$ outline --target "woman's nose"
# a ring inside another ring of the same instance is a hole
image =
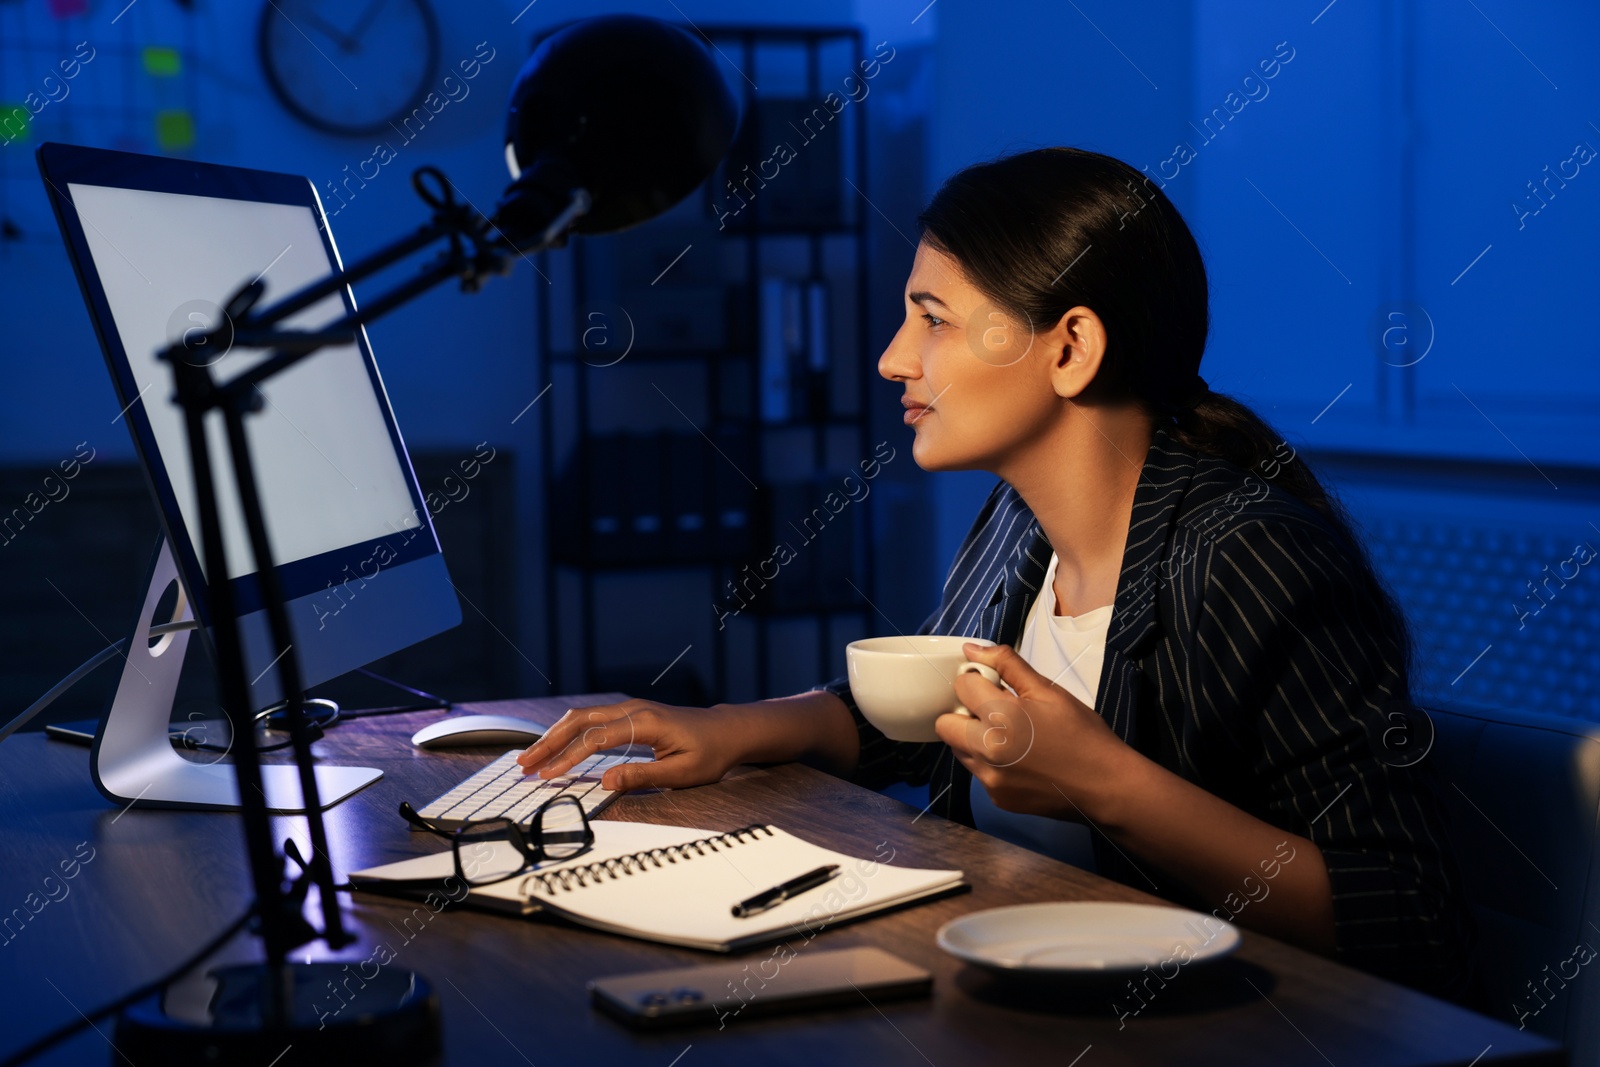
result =
[[[878,373],[887,380],[900,381],[919,378],[921,374],[920,360],[911,344],[905,340],[905,327],[902,326],[878,360]]]

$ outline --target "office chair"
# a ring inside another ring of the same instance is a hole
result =
[[[1490,1011],[1496,1016],[1568,1045],[1574,1067],[1600,1065],[1600,884],[1597,880],[1597,819],[1600,815],[1600,724],[1530,712],[1429,705],[1436,740],[1427,758],[1436,761],[1467,897],[1479,929],[1478,962]]]

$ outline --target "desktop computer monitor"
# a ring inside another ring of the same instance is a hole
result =
[[[302,176],[47,143],[38,149],[39,165],[106,359],[118,400],[158,508],[171,564],[202,629],[212,624],[183,411],[173,399],[172,371],[156,354],[191,330],[208,331],[222,319],[221,306],[243,285],[262,278],[267,305],[340,269],[340,259],[315,188]],[[306,686],[326,680],[459,624],[460,607],[365,333],[358,329],[356,344],[326,348],[261,385],[262,409],[246,419],[267,526]],[[258,710],[283,699],[272,667],[275,656],[230,464],[221,416],[213,412],[209,429],[229,576],[238,611],[252,702]],[[348,287],[286,320],[285,328],[313,330],[355,308]],[[223,381],[267,357],[268,352],[241,348],[203,354]],[[145,653],[142,640],[132,640],[128,652]],[[97,757],[105,743],[109,721],[97,742]],[[160,744],[170,751],[163,720]]]

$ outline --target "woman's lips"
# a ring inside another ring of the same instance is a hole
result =
[[[926,413],[931,410],[931,406],[912,401],[908,398],[902,398],[902,404],[906,410],[903,416],[903,422],[907,425],[912,425]]]

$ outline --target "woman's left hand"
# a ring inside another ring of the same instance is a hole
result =
[[[953,684],[958,697],[974,718],[952,713],[940,716],[934,725],[939,736],[987,790],[995,805],[1006,811],[1047,816],[1077,822],[1104,821],[1102,813],[1130,779],[1131,761],[1143,759],[1120,739],[1097,713],[1035,670],[1009,646],[964,645],[967,659],[994,668],[1015,696],[973,672],[957,676]]]

